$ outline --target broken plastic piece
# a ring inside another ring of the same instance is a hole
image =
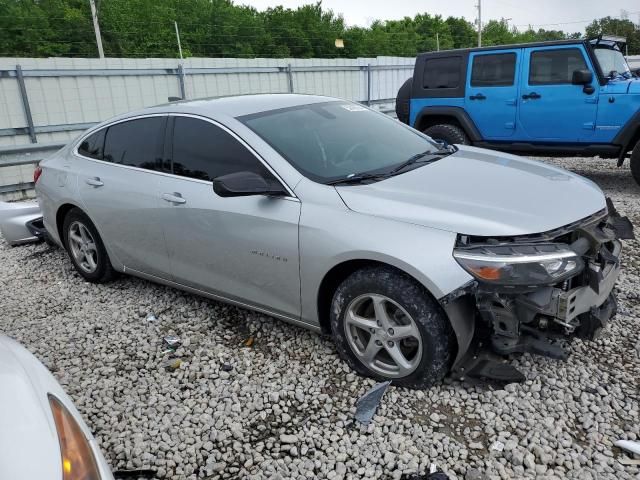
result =
[[[169,348],[174,350],[178,348],[180,346],[181,342],[180,338],[177,336],[173,335],[169,335],[164,337],[164,342],[167,346]]]
[[[368,391],[357,400],[355,417],[357,421],[365,425],[368,425],[372,419],[386,390],[391,383],[391,381],[385,381],[377,384]]]
[[[137,479],[141,478],[152,478],[156,477],[157,472],[152,469],[136,469],[132,470],[117,470],[113,472],[114,478],[118,479],[133,478]]]
[[[619,440],[614,442],[614,445],[622,449],[637,455],[640,455],[640,442],[636,441],[624,440]]]
[[[227,363],[223,363],[221,367],[222,370],[226,372],[232,371],[233,367],[231,364]]]
[[[158,320],[154,313],[149,313],[146,318],[146,321],[152,323],[156,323]]]

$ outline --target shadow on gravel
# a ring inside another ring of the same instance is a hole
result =
[[[622,168],[614,170],[601,170],[595,171],[591,169],[572,168],[572,171],[577,174],[588,178],[598,184],[602,189],[606,191],[610,189],[615,190],[616,194],[629,195],[640,195],[640,185],[636,184],[628,168]]]

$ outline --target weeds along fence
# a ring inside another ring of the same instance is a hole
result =
[[[34,163],[96,123],[124,112],[167,102],[169,98],[200,98],[239,94],[268,93],[299,93],[328,95],[360,102],[385,111],[393,111],[397,91],[404,81],[412,75],[415,59],[399,57],[378,57],[351,59],[229,59],[190,58],[180,62],[175,59],[118,59],[50,58],[46,59],[0,58],[0,199],[15,198],[32,189],[31,176]]]

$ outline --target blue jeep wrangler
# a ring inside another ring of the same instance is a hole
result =
[[[631,151],[631,169],[633,177],[640,185],[640,80],[630,70],[622,52],[625,38],[603,36],[592,40],[583,39],[423,53],[417,57],[413,76],[399,90],[395,109],[399,119],[434,138],[453,144],[467,144],[530,155],[569,156],[600,156],[604,158],[617,158],[619,167]]]

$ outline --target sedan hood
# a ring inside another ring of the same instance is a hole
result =
[[[457,233],[481,236],[510,236],[545,232],[578,221],[606,207],[605,197],[597,185],[588,179],[543,163],[507,154],[471,147],[461,146],[456,153],[430,164],[373,184],[336,187],[348,208],[360,213],[383,217]]]
[[[31,365],[23,363],[18,345],[0,335],[0,478],[16,480],[38,479],[47,480],[57,480],[62,478],[60,449],[53,419],[46,403],[46,393],[41,393],[37,384],[39,365],[35,362]]]

